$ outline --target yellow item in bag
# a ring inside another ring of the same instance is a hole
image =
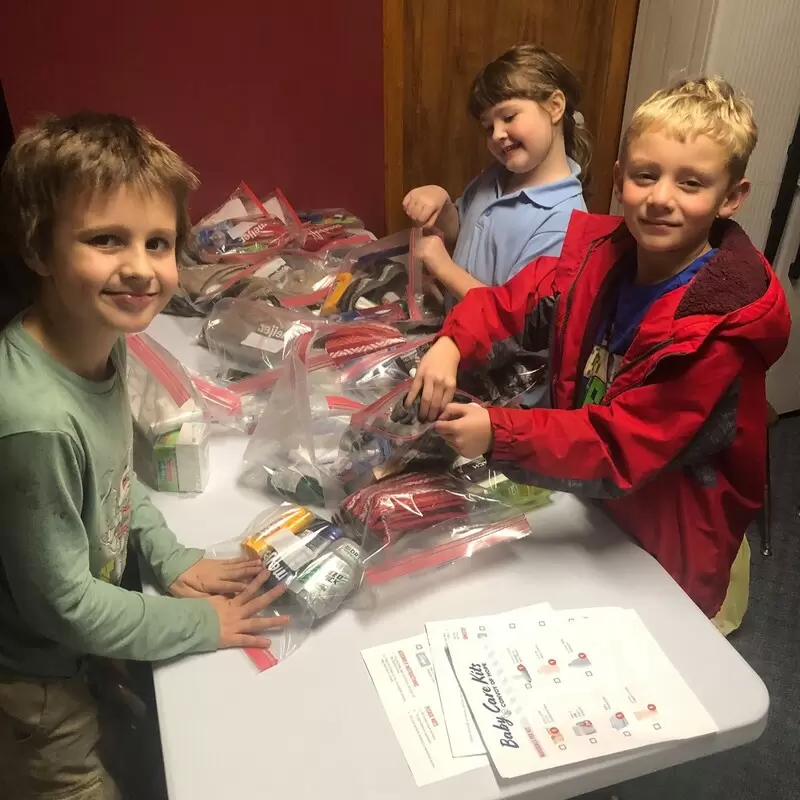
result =
[[[321,308],[321,315],[334,314],[338,312],[338,304],[353,279],[352,273],[342,272],[335,277],[335,282]]]
[[[716,616],[712,620],[715,626],[724,636],[728,636],[741,625],[748,606],[749,596],[750,568],[751,552],[746,535],[731,568],[730,579],[728,589],[722,605]]]

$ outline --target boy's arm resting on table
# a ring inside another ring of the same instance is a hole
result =
[[[131,538],[151,568],[162,589],[167,592],[178,577],[204,557],[204,550],[195,548],[187,548],[179,544],[174,534],[169,528],[161,512],[153,505],[144,488],[136,478],[132,478],[131,487]]]
[[[552,287],[557,258],[544,256],[527,265],[514,277],[502,286],[477,288],[472,290],[455,306],[446,319],[440,334],[454,340],[461,354],[462,366],[484,365],[496,360],[501,360],[503,354],[521,347],[530,352],[545,350],[549,345],[549,335],[554,316],[555,304]]]
[[[18,611],[34,630],[81,653],[124,659],[159,660],[186,653],[216,650],[219,643],[219,621],[214,607],[206,600],[145,596],[102,581],[91,575],[89,541],[81,516],[83,498],[81,454],[66,433],[19,433],[0,439],[0,506],[3,510],[3,528],[0,543],[0,556]]]
[[[649,383],[630,389],[604,405],[592,405],[570,410],[489,408],[493,434],[492,463],[514,480],[594,498],[615,498],[634,491],[669,467],[702,467],[711,455],[728,447],[735,437],[739,379],[743,358],[733,345],[724,341],[712,341],[701,359],[670,358],[658,365]]]

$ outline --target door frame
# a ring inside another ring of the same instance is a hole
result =
[[[413,187],[404,187],[403,87],[405,68],[404,15],[406,11],[406,0],[383,0],[384,164],[386,233],[390,233],[408,226],[400,205],[404,192]],[[641,7],[651,0],[615,0],[613,10],[615,31],[622,41],[630,42],[628,47],[611,47],[603,110],[596,131],[592,131],[594,146],[593,161],[612,164],[616,159],[624,116],[628,79],[638,20],[641,16]],[[607,214],[612,200],[613,190],[610,172],[602,183],[594,179],[589,204],[591,210]],[[688,3],[693,0],[681,0]]]
[[[623,130],[628,124],[636,108],[654,92],[682,76],[694,76],[703,72],[717,8],[718,0],[640,0],[630,64],[622,123]],[[613,197],[611,207],[612,214],[622,214],[617,200]]]

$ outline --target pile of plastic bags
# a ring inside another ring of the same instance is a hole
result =
[[[260,200],[243,182],[226,202],[192,228],[187,255],[180,267],[180,291],[168,309],[172,313],[204,318],[197,342],[211,352],[217,367],[203,375],[188,370],[145,335],[129,337],[129,382],[135,427],[153,453],[170,446],[183,464],[193,436],[207,451],[208,429],[219,424],[249,434],[240,479],[274,503],[239,535],[210,549],[210,555],[224,557],[243,552],[261,559],[272,575],[269,586],[285,582],[287,591],[269,614],[290,614],[292,622],[267,651],[249,653],[260,670],[274,665],[296,649],[317,621],[331,614],[360,586],[374,587],[530,534],[526,513],[549,502],[549,492],[513,483],[482,460],[464,461],[437,435],[435,424],[418,419],[418,405],[407,406],[406,397],[421,360],[432,344],[442,320],[442,297],[432,281],[425,280],[417,250],[422,233],[418,228],[375,240],[356,216],[340,208],[297,213],[278,189]],[[515,353],[499,369],[460,374],[454,403],[532,405],[546,390],[546,357],[530,353]],[[192,473],[159,489],[200,491],[205,483]],[[207,470],[207,452],[196,470]]]

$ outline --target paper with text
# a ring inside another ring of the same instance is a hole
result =
[[[447,644],[454,639],[469,640],[481,640],[504,634],[521,626],[546,626],[553,612],[548,602],[493,615],[425,623],[440,698],[452,754],[456,757],[462,757],[483,754],[486,750],[472,717],[471,712],[455,675],[447,653]]]
[[[658,646],[634,611],[607,614],[613,624],[604,625],[589,619],[542,630],[532,628],[500,638],[449,641],[448,650],[454,672],[462,688],[492,762],[502,777],[513,777],[667,741],[705,735],[718,731],[714,722]]]
[[[485,756],[454,759],[451,753],[431,659],[431,654],[426,635],[421,634],[411,638],[362,651],[362,656],[417,785],[421,786],[460,774],[479,767],[489,766]]]

